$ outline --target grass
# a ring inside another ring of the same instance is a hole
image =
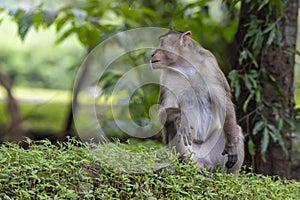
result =
[[[180,163],[168,150],[156,151],[162,147],[150,141],[147,145],[138,144],[120,144],[96,145],[90,146],[72,139],[69,142],[55,146],[45,139],[38,143],[28,140],[30,147],[27,151],[10,142],[0,146],[0,199],[298,199],[300,195],[300,182],[242,172],[238,177],[232,175],[215,172],[212,177],[203,176],[192,164]],[[162,160],[173,163],[176,172],[166,169],[154,173],[150,170],[154,163],[158,163]],[[144,169],[138,173],[126,170],[131,168]],[[119,166],[128,166],[126,168]]]
[[[13,94],[16,99],[22,102],[33,103],[31,104],[38,103],[63,103],[61,104],[69,103],[71,99],[71,92],[62,90],[58,90],[41,88],[30,88],[14,87],[13,90]],[[5,100],[6,96],[6,92],[5,91],[1,86],[0,91],[0,100]]]
[[[71,102],[71,92],[67,91],[49,89],[29,88],[21,88],[17,87],[13,89],[13,93],[18,102],[20,112],[23,119],[23,127],[27,130],[40,130],[56,132],[61,131],[63,127],[69,107],[69,103]],[[6,104],[5,100],[6,94],[3,88],[0,88],[0,125],[7,125],[10,120],[9,116],[7,112]]]
[[[46,130],[44,131],[50,130],[54,132],[57,132],[62,130],[64,123],[66,119],[66,115],[68,110],[68,105],[66,104],[53,103],[41,104],[19,103],[19,107],[22,118],[23,116],[23,121],[22,126],[27,130]],[[8,124],[10,120],[8,113],[7,115],[6,103],[0,101],[0,124],[4,126]]]
[[[20,112],[23,119],[23,128],[26,130],[39,130],[46,131],[57,132],[61,131],[65,123],[72,97],[70,91],[59,90],[39,88],[27,88],[15,87],[13,90],[13,94],[18,102]],[[4,89],[0,87],[0,125],[3,127],[7,126],[10,120],[5,99],[6,99],[6,93]],[[118,96],[110,97],[106,95],[103,95],[95,100],[97,105],[101,106],[110,104],[112,102],[117,102]],[[89,105],[95,102],[91,102],[91,97],[85,94],[79,96],[79,101],[83,104]],[[101,110],[101,114],[108,118],[112,116],[111,112]]]

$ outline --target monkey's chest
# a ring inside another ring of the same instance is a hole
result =
[[[210,133],[209,131],[212,121],[211,101],[210,99],[208,90],[205,86],[205,84],[201,84],[202,82],[200,78],[196,84],[192,81],[186,77],[180,74],[173,72],[167,74],[169,75],[163,74],[161,77],[161,84],[163,87],[163,91],[161,91],[161,100],[162,106],[166,108],[171,107],[175,107],[180,109],[185,115],[187,119],[189,127],[192,127],[191,132],[195,140],[200,141],[206,139]]]

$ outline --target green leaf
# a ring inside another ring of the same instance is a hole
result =
[[[110,26],[120,26],[124,25],[124,20],[122,16],[117,15],[117,13],[112,10],[107,10],[103,15],[99,21],[99,24],[103,26],[109,25]]]
[[[263,7],[269,3],[270,3],[270,0],[264,0],[261,2],[260,2],[259,6],[260,5],[258,9],[259,12]]]
[[[285,143],[280,133],[278,136],[278,139],[279,137],[278,142],[280,145],[285,154],[288,155],[288,151],[286,147]]]
[[[240,75],[239,74],[236,70],[232,70],[229,74],[228,77],[230,80],[230,86],[232,91],[234,91],[235,100],[236,99],[239,97],[240,93],[240,88],[241,88],[239,83],[239,79]]]
[[[88,30],[89,32],[87,25],[83,25],[83,26],[78,27],[76,33],[77,31],[77,35],[79,40],[82,44],[87,44],[88,42]]]
[[[264,31],[263,29],[263,33],[265,34],[269,32],[270,32],[270,31],[275,29],[276,31],[275,25],[277,24],[274,22],[272,23],[270,23]]]
[[[24,14],[20,16],[18,23],[18,30],[19,36],[20,36],[22,40],[24,40],[27,33],[31,26],[32,26],[33,22],[33,11],[31,10],[29,10],[24,13]]]
[[[282,109],[282,105],[280,103],[276,102],[274,102],[273,104],[272,102],[272,107],[278,110],[281,110]]]
[[[277,142],[277,140],[285,154],[288,155],[288,151],[287,151],[285,143],[283,138],[282,135],[281,135],[279,130],[277,129],[276,128],[274,125],[269,124],[268,127],[273,133],[274,135],[274,139],[273,137],[274,142]]]
[[[284,99],[285,99],[285,97],[278,84],[275,78],[270,74],[269,73],[265,68],[262,68],[263,75],[265,80],[272,85],[272,86],[279,95]]]
[[[266,160],[265,155],[269,142],[269,135],[267,127],[265,127],[263,133],[263,137],[261,141],[261,153],[260,151],[262,159],[265,163]]]
[[[56,25],[56,31],[59,32],[66,23],[67,25],[67,22],[71,19],[71,15],[65,15],[65,16],[58,18],[57,18],[55,23]]]
[[[238,70],[231,70],[228,76],[229,80],[230,78],[230,82],[232,85],[231,86],[235,85],[234,84],[234,81],[235,83],[238,79],[238,75],[239,75],[237,71]]]
[[[55,41],[57,44],[62,42],[63,41],[69,36],[75,32],[76,32],[76,27],[71,27],[71,28],[67,30]]]
[[[20,20],[18,19],[26,12],[22,9],[18,8],[14,9],[11,9],[8,14],[13,17],[16,22]]]
[[[251,37],[252,37],[257,34],[258,30],[256,27],[255,28],[251,28],[246,34],[244,38],[244,42],[246,42],[246,40]]]
[[[255,66],[257,68],[259,68],[259,66],[253,54],[248,50],[246,50],[247,54],[250,58],[252,62]]]
[[[87,35],[88,39],[87,44],[90,45],[96,45],[99,41],[99,39],[101,34],[100,29],[96,28],[96,27],[91,25],[91,26],[88,27],[88,30]]]
[[[261,101],[261,95],[260,86],[256,91],[255,96],[256,98],[255,99],[256,103],[260,103]]]
[[[272,29],[272,31],[270,32],[266,45],[267,43],[267,47],[270,46],[273,42],[276,36],[276,29]]]
[[[274,125],[270,124],[268,124],[268,128],[270,131],[270,133],[274,142],[277,142],[279,140],[278,135],[279,134],[280,136],[280,133],[278,129],[276,129],[276,127]]]
[[[265,127],[265,122],[263,121],[259,121],[257,122],[256,122],[254,127],[253,130],[253,135],[255,135]]]
[[[281,46],[282,46],[282,33],[278,25],[275,27],[277,27],[276,30],[277,33],[276,34],[277,38],[276,36],[278,44]]]
[[[33,25],[36,30],[38,30],[38,29],[40,25],[42,20],[41,21],[41,17],[42,19],[40,9],[36,9],[34,12],[33,17]]]
[[[264,38],[263,40],[263,35],[260,29],[255,36],[255,37],[252,47],[254,53],[254,57],[258,57],[257,56],[260,52],[263,42]]]
[[[280,131],[283,127],[283,121],[285,121],[281,118],[279,118],[278,121],[277,127]]]
[[[48,27],[53,23],[57,15],[57,12],[53,9],[44,9],[46,10],[42,10],[41,14],[42,22]]]
[[[237,82],[236,80],[234,90],[235,90],[234,95],[237,100],[240,94],[240,89],[241,87],[238,80]]]
[[[247,74],[246,73],[243,77],[243,78],[245,85],[250,92],[252,88],[252,85],[249,79],[249,75]]]
[[[258,76],[258,71],[255,69],[251,69],[248,74],[252,76],[250,77],[257,78]]]
[[[248,144],[248,149],[251,156],[254,157],[255,155],[255,145],[252,139],[249,139]]]
[[[256,79],[255,81],[255,76],[251,75],[249,75],[249,81],[251,82],[252,88],[252,89],[257,90],[258,86]]]
[[[253,97],[255,93],[253,92],[251,92],[247,98],[243,105],[243,111],[246,112],[248,105],[250,101]]]

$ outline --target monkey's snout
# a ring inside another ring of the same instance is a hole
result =
[[[159,56],[159,51],[157,49],[152,53],[151,58],[151,63],[156,63],[160,61]]]

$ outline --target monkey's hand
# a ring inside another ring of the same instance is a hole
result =
[[[225,165],[228,168],[232,168],[238,160],[238,155],[236,145],[226,145],[224,150],[222,154],[222,155],[226,155],[226,154],[228,155],[228,159]]]
[[[185,123],[181,123],[179,126],[179,132],[178,130],[179,137],[179,141],[180,143],[182,138],[183,140],[183,144],[186,146],[193,144],[191,142],[191,133],[189,129],[187,124]]]
[[[178,108],[168,108],[166,109],[167,117],[167,122],[172,122],[174,123],[177,130],[177,133],[179,137],[179,144],[183,139],[183,144],[186,146],[191,145],[191,133],[189,129],[188,121],[184,113]]]
[[[178,126],[179,141],[180,143],[182,138],[184,146],[187,146],[192,144],[191,133],[190,129],[189,128],[189,124],[187,119],[184,113],[181,113],[180,119],[176,121],[175,120],[177,128]]]

